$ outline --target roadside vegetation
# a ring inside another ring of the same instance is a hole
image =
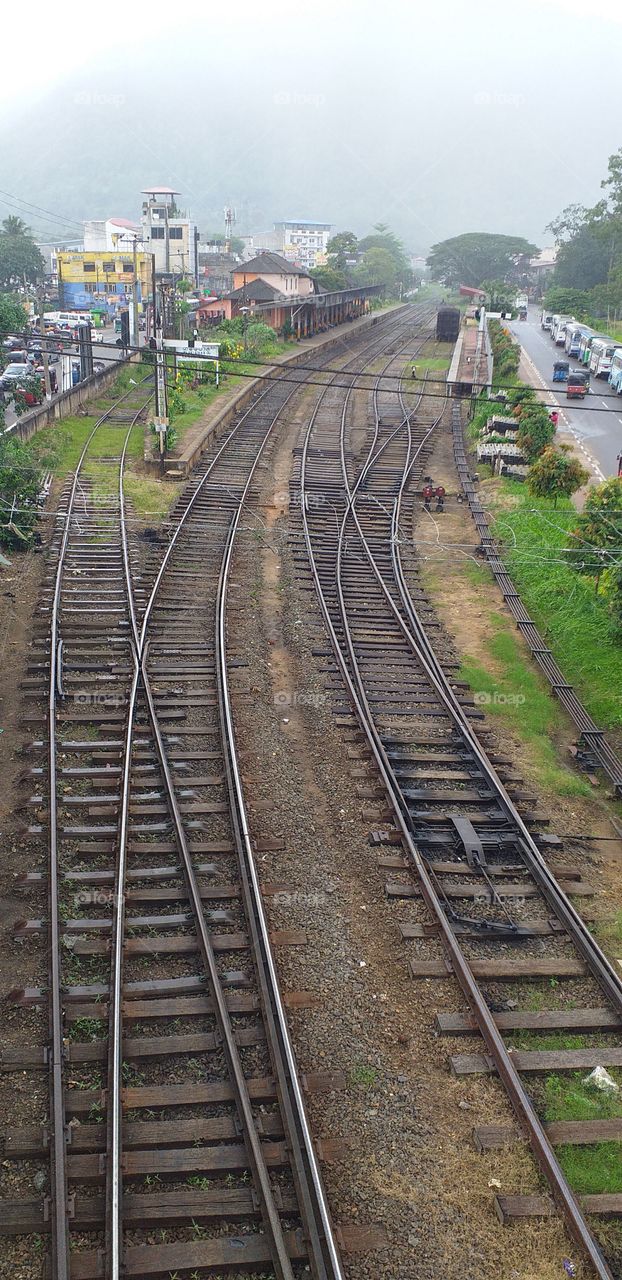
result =
[[[480,465],[481,497],[493,516],[493,533],[501,546],[503,558],[528,611],[549,644],[568,681],[574,685],[593,718],[606,729],[618,729],[622,724],[622,484],[617,478],[590,489],[580,514],[569,498],[589,480],[589,474],[566,447],[555,444],[555,427],[533,389],[518,380],[519,346],[498,321],[491,321],[491,338],[495,358],[493,394],[504,390],[505,402],[499,405],[485,398],[478,402],[469,429],[470,439],[477,441],[494,411],[516,419],[516,439],[530,465],[525,482],[496,476]],[[503,706],[496,713],[508,714]]]
[[[571,314],[622,341],[622,147],[609,157],[607,175],[600,184],[604,195],[592,208],[574,204],[565,208],[547,229],[553,233],[558,249],[556,267],[544,302],[554,309],[568,309]]]
[[[529,612],[549,643],[567,679],[573,684],[595,720],[605,727],[622,726],[622,647],[619,627],[602,592],[596,593],[594,579],[577,572],[569,562],[566,550],[577,522],[577,512],[567,497],[560,499],[555,509],[551,500],[535,498],[518,482],[502,479],[483,483],[495,519],[493,533],[503,545],[504,559]]]
[[[487,635],[484,642],[485,660],[465,654],[460,669],[460,678],[467,681],[476,694],[476,702],[485,708],[486,714],[504,723],[506,727],[526,744],[534,773],[544,788],[559,795],[588,795],[592,792],[589,783],[560,764],[555,744],[563,723],[563,712],[550,693],[548,686],[528,656],[523,654],[512,623],[490,608],[487,613]],[[471,582],[474,586],[488,586],[488,574],[472,565]]]

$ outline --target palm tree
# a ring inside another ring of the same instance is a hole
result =
[[[10,215],[2,221],[2,233],[9,236],[19,236],[30,235],[30,229],[20,217]]]

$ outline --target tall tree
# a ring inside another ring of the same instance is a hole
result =
[[[357,256],[358,248],[358,240],[352,231],[345,231],[336,234],[328,240],[327,249],[328,265],[343,272],[346,266],[347,260]]]
[[[43,274],[44,260],[28,227],[18,218],[12,216],[4,220],[0,232],[0,286],[5,287],[34,283]]]
[[[605,570],[620,568],[622,562],[622,480],[612,477],[589,491],[583,509],[579,514],[567,554],[572,565],[578,572],[595,578],[597,589],[601,573]]]
[[[513,280],[522,261],[536,255],[538,248],[522,237],[473,232],[450,238],[433,246],[427,260],[432,277],[450,285],[465,285],[476,287],[486,280]]]
[[[527,489],[535,497],[552,498],[555,508],[559,497],[569,497],[589,481],[589,472],[572,454],[571,447],[565,443],[556,447],[552,445],[545,448],[530,468],[527,477]]]
[[[393,255],[384,248],[370,247],[364,253],[360,263],[356,270],[355,274],[358,282],[371,285],[383,285],[390,291],[398,280],[398,269]]]
[[[19,334],[26,324],[26,314],[20,300],[6,293],[0,293],[0,338],[10,334]]]
[[[327,264],[326,266],[316,268],[311,270],[310,274],[320,287],[328,291],[335,291],[347,288],[350,283],[345,271]]]

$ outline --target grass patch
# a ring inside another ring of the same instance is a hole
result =
[[[125,494],[130,501],[136,514],[143,519],[156,521],[164,518],[168,513],[179,492],[181,485],[173,482],[164,482],[154,479],[145,477],[131,471],[126,473],[124,485]]]
[[[561,723],[561,712],[540,675],[521,653],[517,637],[503,617],[493,611],[489,614],[490,631],[485,644],[492,661],[485,666],[467,655],[461,664],[460,677],[468,682],[475,694],[477,703],[490,715],[504,721],[513,732],[530,746],[538,777],[544,787],[561,795],[591,795],[591,786],[558,763],[553,738]],[[472,566],[470,572],[480,572],[478,566]]]
[[[91,415],[84,417],[69,417],[54,425],[42,429],[33,440],[33,447],[37,456],[61,478],[77,467],[82,451],[97,421],[97,417]],[[127,432],[127,426],[103,424],[97,431],[89,451],[89,458],[119,457],[122,451]],[[143,449],[143,424],[136,424],[131,433],[127,451],[128,458],[141,458]]]
[[[613,943],[622,943],[622,911],[618,911],[614,916],[606,920],[598,921],[594,924],[593,929],[594,934],[604,942]]]
[[[447,371],[449,367],[449,359],[445,356],[438,356],[422,357],[416,356],[409,364],[409,366],[416,365],[418,374],[427,371]]]
[[[602,1120],[622,1117],[622,1099],[619,1095],[609,1095],[585,1084],[580,1074],[574,1073],[570,1076],[549,1075],[544,1084],[544,1122]],[[563,1145],[555,1150],[566,1177],[577,1194],[614,1194],[622,1191],[622,1170],[621,1147],[619,1142],[604,1142],[585,1146]],[[617,1073],[611,1072],[615,1079]]]
[[[533,499],[517,482],[503,480],[496,492],[491,493],[493,508],[496,512],[495,534],[506,545],[505,560],[528,610],[547,639],[568,681],[574,685],[594,719],[606,728],[622,726],[622,642],[605,603],[595,592],[593,583],[580,577],[563,560],[561,551],[568,543],[568,532],[576,521],[576,512],[569,501],[560,501],[556,510],[549,501]]]
[[[377,1069],[372,1066],[364,1064],[358,1064],[351,1069],[350,1076],[350,1083],[353,1085],[363,1089],[369,1089],[373,1088],[377,1081],[378,1075]]]
[[[582,1049],[594,1045],[594,1039],[585,1035],[560,1032],[543,1033],[536,1031],[525,1030],[512,1033],[512,1047],[525,1051],[554,1051]]]
[[[557,1148],[556,1153],[566,1177],[574,1191],[579,1195],[594,1194],[614,1194],[622,1191],[622,1163],[620,1142],[613,1141],[583,1146],[563,1145]]]
[[[546,1123],[557,1121],[581,1121],[617,1118],[622,1117],[622,1096],[618,1094],[608,1094],[583,1083],[583,1077],[576,1072],[562,1076],[553,1074],[547,1077],[544,1086],[544,1118]],[[609,1074],[620,1083],[620,1071],[610,1070]]]

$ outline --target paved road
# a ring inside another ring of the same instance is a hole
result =
[[[103,336],[103,343],[93,343],[93,358],[95,364],[100,363],[106,366],[123,358],[123,352],[121,348],[116,346],[116,340],[118,336],[115,332],[113,325],[100,330]],[[7,401],[7,406],[5,412],[5,425],[8,429],[15,424],[17,418],[12,401]],[[60,364],[57,360],[52,365],[60,380]],[[71,354],[78,355],[78,346],[74,344],[70,347]]]
[[[550,391],[546,402],[552,407],[559,406],[560,424],[574,435],[581,450],[598,480],[617,474],[617,455],[622,449],[622,398],[614,394],[606,379],[592,377],[590,394],[580,403],[567,402],[564,387],[551,382],[554,360],[568,358],[562,348],[557,348],[550,337],[540,326],[540,310],[530,306],[528,322],[512,321],[509,326],[515,337],[521,344],[529,366],[534,385],[544,387]],[[578,362],[570,358],[571,367],[580,367]]]

